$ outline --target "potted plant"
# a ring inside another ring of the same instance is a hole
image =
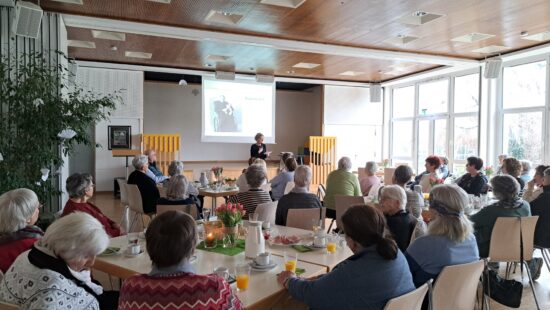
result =
[[[246,212],[244,209],[242,204],[234,203],[230,202],[222,205],[216,209],[216,214],[219,220],[223,223],[224,227],[224,245],[227,247],[235,247],[238,233],[238,229],[237,225],[242,222],[242,218]]]

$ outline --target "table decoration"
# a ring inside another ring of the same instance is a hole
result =
[[[220,254],[228,256],[234,256],[244,252],[245,244],[244,240],[238,240],[235,242],[235,246],[231,248],[227,247],[223,247],[221,244],[217,243],[215,247],[210,248],[206,247],[204,242],[200,242],[197,246],[196,249],[219,254]]]
[[[218,218],[223,223],[224,227],[223,245],[228,248],[235,247],[238,236],[238,224],[242,221],[242,217],[246,214],[244,208],[242,204],[227,203],[222,205],[216,209],[216,211]]]

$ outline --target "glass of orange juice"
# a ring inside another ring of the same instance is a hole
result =
[[[243,291],[247,289],[249,285],[250,275],[251,268],[249,264],[239,264],[241,265],[237,265],[235,275],[236,273],[236,278],[237,288],[239,291]]]
[[[284,252],[284,259],[285,269],[286,271],[290,271],[294,273],[296,272],[296,268],[298,259],[298,253],[290,253]]]
[[[327,238],[327,242],[326,247],[328,253],[331,254],[335,253],[337,250],[337,237],[335,236],[331,236]]]

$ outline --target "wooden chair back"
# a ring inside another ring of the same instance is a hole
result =
[[[439,275],[433,289],[432,296],[432,310],[472,310],[475,306],[477,289],[480,277],[484,269],[484,261],[481,260],[470,263],[445,267]]]
[[[523,253],[524,261],[528,261],[532,259],[534,246],[534,233],[537,221],[539,216],[521,217],[521,226],[520,223],[520,219],[516,217],[499,217],[496,221],[491,236],[489,255],[491,261],[500,262],[518,262],[521,260],[520,245],[520,226],[523,239]]]
[[[134,184],[126,184],[126,186],[128,197],[128,204],[131,211],[140,214],[144,214],[143,207],[142,199],[138,186]]]
[[[314,222],[320,220],[324,223],[326,212],[326,208],[324,207],[322,208],[307,208],[293,209],[289,209],[287,214],[286,225],[288,227],[292,227],[307,230],[311,230]]]
[[[295,182],[291,181],[290,181],[288,182],[287,182],[285,187],[284,194],[285,195],[289,193],[295,186]]]
[[[179,211],[181,211],[188,214],[194,218],[194,219],[198,219],[198,213],[196,205],[192,204],[187,204],[189,205],[157,205],[157,215],[159,215],[165,212],[174,210]]]
[[[425,296],[429,289],[429,285],[430,285],[432,281],[431,278],[428,282],[416,289],[406,294],[389,300],[385,305],[384,310],[420,310]]]
[[[259,204],[257,206],[255,211],[258,215],[258,220],[260,221],[267,222],[267,221],[271,223],[271,225],[275,225],[275,218],[278,201],[273,201],[275,202],[270,202]]]
[[[117,179],[117,182],[119,186],[120,192],[120,200],[122,204],[123,208],[124,207],[128,205],[128,196],[126,187],[127,181],[122,179]]]
[[[364,198],[361,196],[353,196],[339,195],[335,195],[335,203],[336,219],[337,227],[341,228],[342,227],[341,218],[347,209],[354,205],[361,204],[365,204]]]

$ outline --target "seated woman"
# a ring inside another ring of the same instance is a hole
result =
[[[98,207],[87,201],[93,196],[94,190],[94,186],[92,176],[88,174],[83,174],[75,173],[67,178],[66,183],[66,189],[70,198],[65,205],[63,210],[62,217],[75,212],[81,212],[88,213],[99,221],[103,226],[105,230],[110,237],[116,237],[122,235],[121,227],[111,219],[104,215]]]
[[[532,179],[531,174],[532,165],[530,161],[526,160],[521,160],[520,163],[522,167],[521,174],[520,172],[519,178],[524,181],[524,184],[526,184]]]
[[[336,267],[332,271],[313,280],[304,279],[297,277],[292,272],[284,271],[278,276],[279,283],[285,287],[293,298],[306,304],[313,309],[383,309],[388,300],[415,290],[405,257],[398,248],[395,242],[387,232],[387,228],[384,217],[377,209],[362,205],[350,207],[344,214],[341,219],[345,233],[347,245],[354,254]]]
[[[529,203],[523,200],[518,196],[519,190],[519,185],[516,179],[509,175],[494,176],[491,180],[491,184],[494,196],[498,201],[495,203],[485,207],[475,214],[469,217],[474,224],[475,234],[479,250],[479,253],[482,258],[488,257],[492,231],[497,218],[500,217],[522,217],[531,215]]]
[[[160,198],[158,202],[159,205],[195,205],[197,209],[198,215],[202,214],[202,209],[199,202],[191,196],[187,194],[188,187],[188,183],[186,178],[182,175],[176,175],[171,177],[169,182],[167,183],[166,198]]]
[[[368,161],[365,166],[365,170],[366,176],[360,180],[360,185],[361,191],[363,196],[368,196],[370,191],[372,187],[378,188],[380,185],[380,180],[375,174],[378,169],[378,168],[377,164],[373,161]]]
[[[389,185],[383,187],[381,191],[379,206],[385,217],[389,230],[401,251],[405,251],[409,245],[413,233],[417,225],[418,221],[413,215],[409,214],[406,210],[407,197],[403,188],[397,185]]]
[[[169,164],[168,171],[169,176],[172,177],[179,175],[182,175],[186,180],[188,184],[186,194],[188,195],[198,197],[199,193],[198,189],[190,182],[187,179],[183,174],[184,167],[183,162],[174,160]]]
[[[275,177],[271,180],[271,184],[273,200],[276,201],[280,199],[284,194],[285,189],[288,182],[292,182],[294,178],[294,172],[297,166],[296,160],[291,157],[286,159],[285,163],[286,171],[282,171]]]
[[[476,157],[467,157],[466,171],[467,173],[460,177],[455,183],[464,190],[468,194],[479,196],[487,192],[487,188],[488,178],[480,171],[483,167],[483,159]]]
[[[40,204],[37,196],[31,189],[22,188],[9,191],[0,196],[0,269],[4,274],[19,255],[31,248],[33,244],[43,236],[43,231],[38,227],[34,225],[38,219]]]
[[[534,176],[527,184],[522,198],[529,203],[537,198],[541,194],[543,193],[543,183],[544,171],[548,168],[550,168],[550,166],[544,165],[540,165],[536,167]]]
[[[415,217],[419,219],[421,218],[421,212],[425,205],[424,200],[422,195],[406,187],[411,180],[413,173],[412,169],[408,166],[404,165],[399,165],[395,170],[392,179],[393,184],[395,184],[403,188],[405,191],[407,199],[406,210]]]
[[[335,203],[335,195],[362,196],[358,179],[350,170],[352,169],[352,163],[350,158],[346,157],[342,157],[338,162],[338,169],[329,173],[326,183],[326,193],[324,199],[324,206],[327,208],[326,213],[327,218],[336,218]]]
[[[272,201],[269,193],[262,189],[261,188],[265,181],[267,177],[266,171],[264,166],[258,164],[254,164],[247,168],[246,175],[246,179],[249,186],[249,190],[245,192],[240,192],[236,195],[229,198],[229,201],[235,203],[240,203],[246,208],[246,213],[243,219],[248,219],[249,214],[254,213],[257,206],[259,204],[270,202]]]
[[[102,287],[91,280],[90,269],[94,264],[96,256],[104,251],[109,243],[109,239],[101,223],[89,214],[78,212],[61,218],[50,225],[46,231],[44,237],[33,246],[30,251],[25,252],[18,257],[2,279],[0,294],[0,301],[18,305],[25,309],[117,309],[118,292],[104,292]]]
[[[469,201],[468,196],[461,188],[455,185],[440,185],[431,190],[430,197],[430,216],[431,220],[426,235],[415,240],[408,248],[405,254],[407,258],[416,288],[420,286],[430,279],[436,279],[444,267],[448,266],[473,262],[479,259],[478,251],[472,225],[465,215],[464,210]]]
[[[315,194],[309,193],[309,187],[312,177],[312,172],[310,166],[298,166],[294,172],[294,178],[295,186],[292,191],[282,197],[279,201],[277,205],[275,224],[286,226],[287,215],[289,209],[319,208],[322,208],[322,205],[318,198]]]
[[[438,170],[441,165],[441,161],[439,157],[431,155],[425,159],[425,164],[426,172],[422,174],[422,175],[418,183],[422,188],[422,193],[430,193],[432,186],[432,181],[435,181],[439,179]]]
[[[236,184],[239,189],[239,192],[245,192],[249,190],[248,184],[246,180],[246,174],[247,168],[243,169],[242,173],[237,179]],[[250,157],[248,161],[248,166],[250,166],[256,162],[257,158],[251,157]],[[264,160],[258,159],[258,161],[262,161]]]
[[[135,170],[129,175],[127,183],[137,185],[140,191],[140,194],[142,198],[143,210],[145,214],[151,214],[156,212],[156,206],[157,202],[160,197],[159,191],[154,180],[147,176],[146,173],[148,169],[148,160],[147,156],[143,155],[136,155],[132,161],[132,165],[134,166]]]
[[[525,183],[520,177],[521,171],[522,171],[522,167],[520,161],[515,158],[511,157],[508,157],[503,160],[502,168],[502,172],[503,174],[512,176],[518,183],[519,185],[519,191],[518,195],[522,197],[524,191]]]
[[[195,221],[188,215],[179,211],[168,211],[154,218],[151,222],[145,234],[147,251],[152,262],[152,271],[148,274],[134,276],[125,280],[120,292],[118,310],[141,309],[157,310],[170,308],[171,309],[242,309],[242,304],[233,292],[229,284],[221,277],[215,274],[203,275],[195,274],[193,266],[189,261],[195,249],[196,243],[196,230]]]

